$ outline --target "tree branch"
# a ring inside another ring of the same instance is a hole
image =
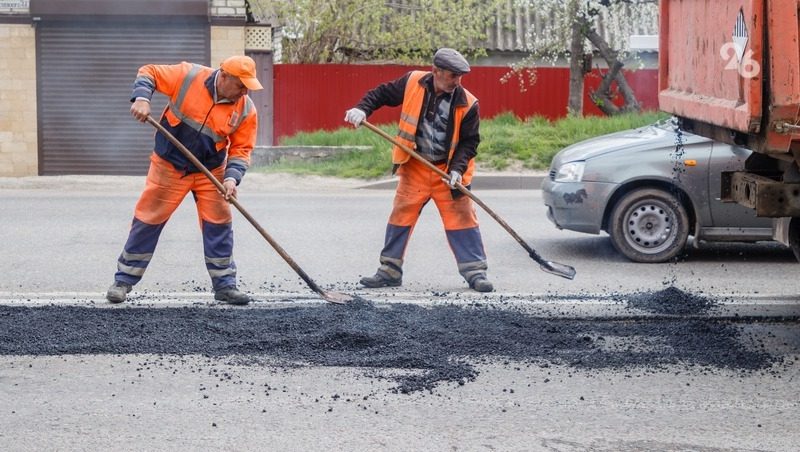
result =
[[[586,37],[597,49],[606,62],[609,68],[609,72],[605,76],[601,85],[606,84],[605,91],[599,91],[605,94],[606,103],[610,104],[610,84],[612,80],[616,81],[619,90],[624,100],[624,105],[621,110],[622,112],[641,111],[641,107],[633,91],[624,76],[621,70],[624,64],[617,59],[617,52],[610,49],[604,38],[597,33],[594,29],[590,28],[586,30]],[[614,106],[618,113],[621,111]]]

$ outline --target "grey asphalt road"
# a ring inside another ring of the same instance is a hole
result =
[[[487,190],[477,194],[546,259],[571,265],[577,269],[577,277],[571,281],[542,272],[515,240],[486,214],[478,211],[490,267],[489,274],[497,289],[495,295],[530,294],[605,294],[622,291],[659,290],[670,284],[686,290],[725,295],[794,299],[800,292],[800,279],[796,278],[798,267],[790,251],[777,244],[740,244],[706,245],[688,251],[678,264],[646,265],[631,263],[615,253],[606,235],[594,236],[555,229],[546,219],[540,190]],[[99,300],[113,277],[117,257],[122,248],[142,182],[141,178],[83,178],[58,179],[40,188],[21,189],[7,181],[0,185],[3,197],[0,252],[13,258],[0,261],[0,297],[25,294],[32,297],[77,294]],[[356,291],[359,277],[375,272],[393,191],[360,189],[357,184],[319,180],[312,182],[284,178],[252,174],[242,188],[241,203],[320,286],[343,291]],[[197,219],[191,200],[187,198],[165,228],[149,270],[133,294],[168,293],[204,295],[209,289]],[[392,298],[437,292],[470,293],[457,271],[434,206],[426,206],[407,249],[403,287],[387,291]],[[236,257],[242,287],[267,300],[279,293],[314,295],[245,219],[235,214]]]
[[[750,375],[721,371],[687,372],[682,369],[628,373],[582,373],[563,367],[485,365],[476,381],[463,386],[444,386],[433,393],[393,394],[389,383],[364,377],[360,370],[316,367],[284,368],[232,366],[198,357],[168,359],[138,355],[0,359],[0,446],[4,450],[198,450],[343,451],[608,451],[794,451],[800,443],[795,424],[800,410],[796,396],[798,365],[776,376]]]
[[[332,181],[248,176],[240,201],[322,287],[371,298],[378,306],[397,303],[482,305],[502,310],[522,306],[539,308],[538,315],[551,319],[621,317],[619,301],[634,292],[676,287],[688,292],[715,296],[728,308],[745,347],[768,351],[778,358],[773,365],[753,371],[672,363],[621,370],[580,368],[565,362],[477,359],[478,377],[465,384],[443,383],[431,391],[396,394],[393,380],[375,376],[374,369],[257,362],[196,355],[146,354],[0,355],[0,450],[315,450],[370,451],[378,450],[629,451],[795,451],[800,445],[795,421],[800,417],[800,334],[795,316],[800,300],[799,268],[789,251],[775,244],[703,246],[692,250],[678,263],[650,265],[628,263],[614,252],[607,237],[559,231],[547,222],[538,190],[487,190],[478,194],[547,259],[574,265],[578,273],[572,282],[542,272],[511,237],[483,213],[479,213],[496,293],[485,295],[472,294],[460,278],[433,206],[427,207],[409,245],[403,288],[368,291],[357,288],[358,277],[374,272],[392,197],[391,190],[371,190]],[[10,306],[73,305],[104,306],[102,295],[111,281],[142,180],[136,178],[71,177],[44,181],[1,181],[0,304]],[[192,204],[187,200],[166,227],[154,261],[128,305],[153,309],[174,306],[211,306],[197,221]],[[241,217],[236,215],[236,257],[242,286],[260,300],[248,309],[291,309],[292,300],[314,303],[317,298]],[[755,322],[738,322],[738,312],[762,318]],[[641,344],[648,345],[653,338],[640,337]]]

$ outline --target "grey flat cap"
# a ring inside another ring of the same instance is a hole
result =
[[[465,74],[470,72],[470,68],[469,64],[463,56],[457,51],[451,48],[440,48],[435,54],[433,60],[433,65],[441,69],[448,70],[456,74]]]

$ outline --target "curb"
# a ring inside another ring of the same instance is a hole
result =
[[[251,153],[251,166],[268,166],[280,160],[291,161],[308,161],[321,160],[336,154],[346,152],[371,150],[373,146],[256,146]]]
[[[519,189],[526,190],[539,190],[546,175],[475,175],[472,182],[472,189],[479,190],[515,190]],[[376,182],[364,185],[356,188],[363,189],[395,189],[398,182],[396,178],[389,180]]]
[[[139,192],[144,184],[145,176],[70,175],[54,176],[0,177],[0,190],[61,190],[78,192],[99,191],[107,194],[110,189]],[[370,183],[347,179],[341,179],[311,176],[299,176],[279,173],[269,174],[254,172],[245,179],[247,190],[254,191],[266,189],[274,191],[285,185],[294,190],[301,189],[305,190],[319,188],[329,190],[334,187],[354,189],[394,190],[398,182],[397,178],[377,181]],[[473,176],[472,189],[483,190],[540,190],[542,182],[547,174],[508,174],[484,173]]]

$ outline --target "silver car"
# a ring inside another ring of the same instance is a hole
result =
[[[772,219],[756,217],[754,211],[735,203],[720,202],[721,172],[741,170],[751,151],[682,132],[682,150],[677,144],[678,137],[673,122],[668,120],[653,125],[594,138],[566,147],[553,158],[548,177],[542,183],[543,195],[549,218],[558,228],[594,234],[607,231],[616,250],[632,261],[650,263],[669,261],[681,253],[691,234],[696,244],[700,241],[736,241],[749,242],[773,240]]]

